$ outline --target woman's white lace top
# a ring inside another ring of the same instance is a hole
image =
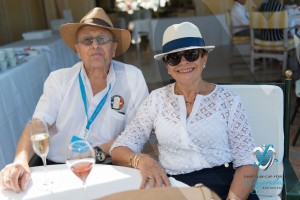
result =
[[[116,140],[112,146],[111,150],[118,146],[127,146],[135,152],[140,152],[150,136],[152,129],[154,129],[158,142],[159,157],[159,161],[169,174],[173,175],[187,173],[194,171],[221,165],[225,163],[233,162],[233,166],[236,167],[244,165],[253,164],[254,160],[252,155],[252,151],[255,147],[254,140],[252,136],[247,117],[238,95],[233,92],[218,85],[215,88],[209,95],[197,95],[191,112],[188,118],[186,116],[186,107],[183,95],[174,94],[174,83],[164,87],[154,90],[143,103],[137,112],[136,116],[121,135]]]

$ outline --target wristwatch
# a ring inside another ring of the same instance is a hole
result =
[[[95,153],[95,160],[96,164],[98,164],[104,162],[106,158],[106,156],[104,152],[100,147],[96,146],[94,147]]]

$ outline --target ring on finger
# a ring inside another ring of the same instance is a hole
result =
[[[147,176],[146,179],[146,181],[148,181],[154,177],[150,176]]]

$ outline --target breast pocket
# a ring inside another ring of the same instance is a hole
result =
[[[107,121],[110,126],[110,130],[112,134],[116,137],[124,130],[125,126],[126,115],[115,110],[111,109],[110,109],[109,113],[109,117],[107,117],[105,121]]]

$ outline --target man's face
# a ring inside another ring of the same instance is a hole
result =
[[[117,42],[114,42],[113,34],[108,30],[104,28],[95,27],[91,26],[84,26],[78,31],[77,38],[78,43],[75,46],[78,55],[84,64],[85,68],[94,68],[103,67],[109,69],[110,64],[113,57],[114,57],[117,46]]]

